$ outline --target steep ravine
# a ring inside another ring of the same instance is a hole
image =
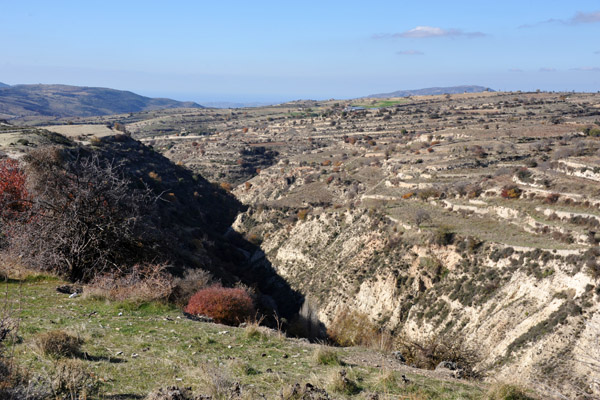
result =
[[[300,219],[290,210],[261,207],[239,215],[233,226],[237,231],[261,241],[261,248],[278,273],[317,305],[319,318],[327,325],[344,308],[355,309],[365,313],[375,322],[401,336],[416,340],[440,337],[461,340],[481,356],[479,367],[489,380],[520,381],[552,395],[577,395],[600,396],[600,387],[597,381],[599,356],[585,349],[597,349],[597,326],[600,320],[595,283],[585,270],[586,254],[563,257],[558,252],[517,250],[496,244],[478,243],[471,238],[456,237],[453,244],[444,246],[431,243],[421,231],[398,229],[398,224],[378,212],[362,208],[324,209],[315,208]]]

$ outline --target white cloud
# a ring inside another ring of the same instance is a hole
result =
[[[420,55],[424,55],[424,53],[418,50],[416,50],[410,49],[412,50],[407,50],[399,51],[395,54],[402,55],[409,55],[413,56]]]
[[[437,27],[425,26],[418,26],[414,28],[403,32],[391,34],[380,34],[372,36],[375,39],[379,39],[392,37],[393,38],[419,38],[417,39],[425,38],[448,37],[462,37],[473,38],[486,36],[486,34],[479,32],[465,32],[462,30],[453,28],[445,29]]]

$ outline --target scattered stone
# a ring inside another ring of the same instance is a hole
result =
[[[455,362],[449,361],[442,361],[437,365],[435,369],[436,371],[444,369],[447,369],[453,371],[457,369],[458,369],[457,365]]]
[[[69,294],[69,298],[75,298],[80,296],[80,294],[76,292],[74,294],[73,292],[70,296]]]
[[[83,290],[81,286],[69,285],[61,285],[56,288],[56,291],[63,294],[68,294],[70,295],[76,293],[81,293]]]
[[[310,383],[306,383],[303,388],[298,382],[292,386],[290,390],[285,393],[286,398],[290,398],[302,400],[329,400],[330,398],[327,392],[323,389],[314,386]],[[283,399],[284,394],[282,391],[281,396]]]
[[[184,316],[189,319],[192,320],[200,322],[205,322],[210,323],[214,322],[212,318],[207,316],[201,315],[195,315],[184,312]]]
[[[452,377],[459,379],[463,378],[465,375],[464,369],[460,368],[455,362],[449,361],[442,361],[437,365],[435,370],[439,372],[446,372]]]
[[[406,361],[405,357],[403,355],[400,351],[394,351],[393,353],[392,351],[392,355],[398,362],[402,363],[405,363]]]
[[[135,358],[139,357],[139,354],[135,353],[134,353],[130,356],[133,358]]]

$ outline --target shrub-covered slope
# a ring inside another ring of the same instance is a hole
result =
[[[181,102],[169,99],[144,97],[131,92],[105,88],[85,87],[62,85],[49,85],[38,84],[34,85],[19,85],[0,87],[0,114],[14,117],[37,116],[72,117],[116,114],[172,108],[202,108],[198,104],[191,102]]]

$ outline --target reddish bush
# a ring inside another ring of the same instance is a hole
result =
[[[185,312],[195,315],[204,315],[212,318],[217,322],[231,325],[238,324],[248,319],[254,315],[255,309],[252,298],[247,292],[240,288],[225,288],[217,286],[213,286],[201,290],[191,297],[188,304],[185,309]]]
[[[25,186],[26,176],[22,169],[19,166],[18,162],[12,159],[4,159],[0,161],[0,221],[9,221],[14,219],[20,213],[29,208],[29,195]]]
[[[560,194],[556,193],[550,193],[552,194],[548,194],[546,198],[544,200],[545,203],[549,204],[553,204],[557,202],[560,196]]]

